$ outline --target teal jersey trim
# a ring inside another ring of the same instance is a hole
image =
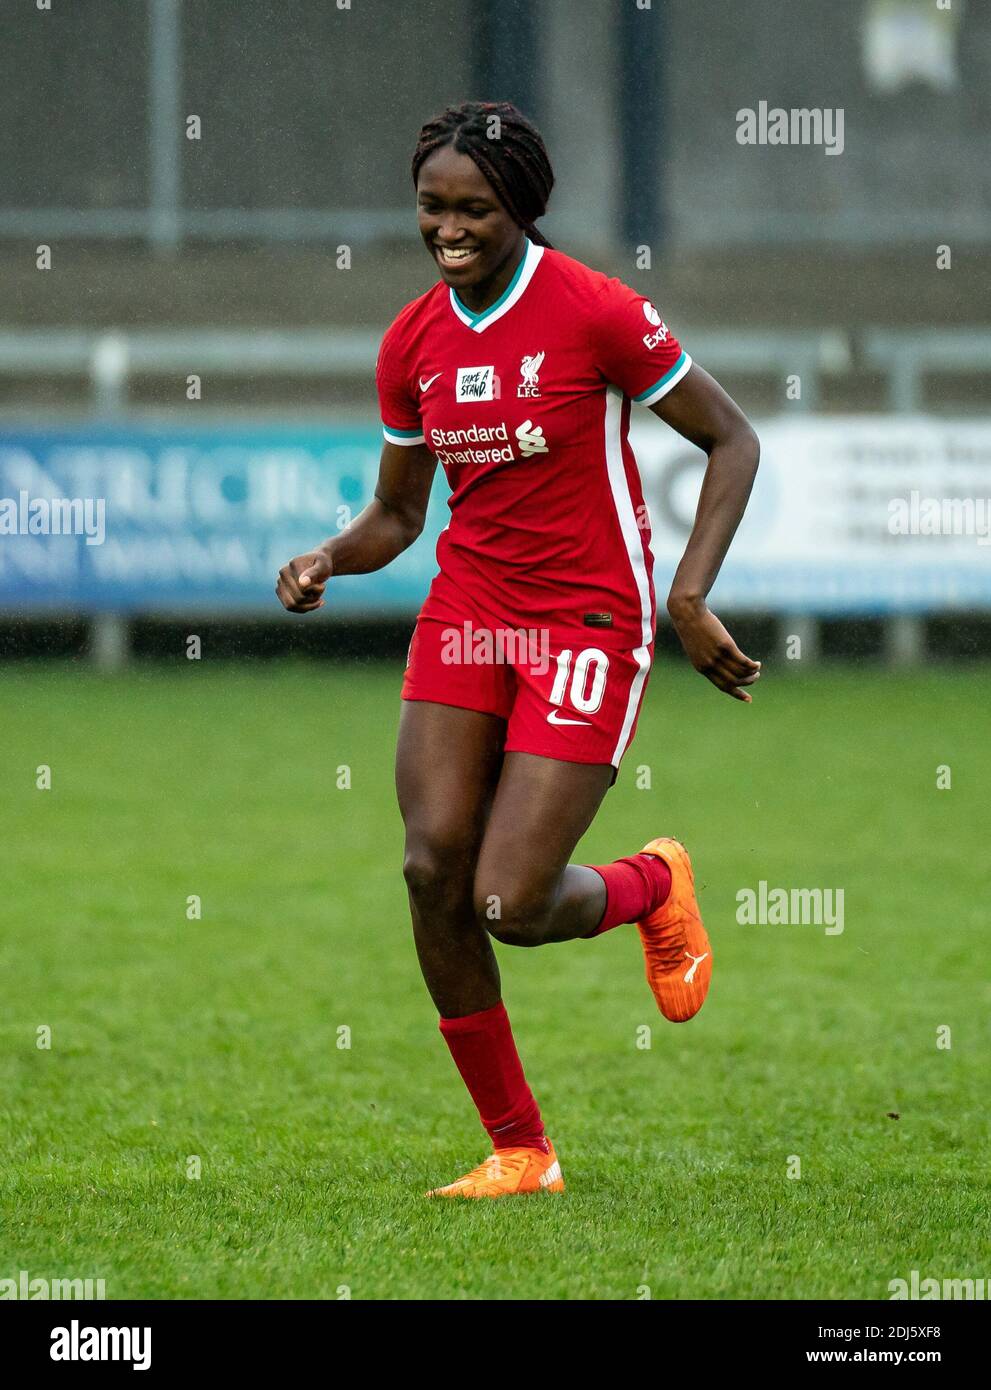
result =
[[[524,238],[525,242],[524,250],[511,280],[500,298],[487,308],[479,313],[475,313],[465,306],[452,287],[451,294],[459,309],[464,316],[469,319],[472,327],[482,322],[499,309],[513,292],[521,276],[528,259],[529,251],[532,244],[528,238]]]
[[[681,355],[669,370],[656,382],[644,391],[633,398],[634,402],[642,402],[662,387],[683,368],[686,360],[686,354],[683,350]]]

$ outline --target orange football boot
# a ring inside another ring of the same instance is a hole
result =
[[[429,1197],[493,1198],[543,1192],[564,1192],[564,1184],[560,1166],[554,1149],[551,1144],[549,1153],[530,1148],[511,1148],[497,1151],[471,1172],[449,1184],[425,1193]]]
[[[694,889],[694,878],[690,858],[684,846],[673,838],[658,838],[649,842],[641,852],[659,857],[669,866],[672,881],[669,896],[659,908],[638,924],[645,960],[647,978],[661,1012],[671,1022],[682,1022],[694,1017],[705,1001],[712,973],[712,954]]]

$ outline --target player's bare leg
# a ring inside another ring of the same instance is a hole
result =
[[[505,723],[494,716],[424,701],[402,701],[396,763],[396,787],[406,832],[404,865],[417,954],[426,985],[441,1016],[456,1017],[492,1007],[500,1000],[500,976],[489,936],[475,919],[472,896],[477,856],[501,768]]]
[[[691,862],[683,846],[673,839],[653,839],[639,854],[597,867],[568,864],[571,854],[593,818],[612,777],[612,767],[572,763],[521,753],[508,753],[481,847],[475,885],[475,906],[478,917],[497,939],[508,944],[530,946],[596,935],[622,923],[637,922],[644,951],[647,977],[660,1009],[671,1021],[685,1021],[696,1013],[704,1001],[711,976],[712,955],[695,896]]]
[[[472,897],[477,855],[502,762],[503,721],[489,715],[421,701],[405,701],[402,708],[397,765],[397,791],[406,828],[405,876],[407,881],[416,947],[426,983],[440,1014],[440,1028],[492,1141],[493,1156],[465,1177],[430,1194],[457,1197],[492,1197],[564,1190],[554,1149],[545,1135],[539,1109],[526,1081],[501,996],[499,974],[489,934],[476,920]]]
[[[593,934],[606,908],[606,884],[593,868],[568,864],[576,846],[591,823],[613,778],[612,766],[567,762],[513,751],[506,756],[481,848],[475,882],[475,908],[479,919],[498,940],[515,945],[535,945]]]

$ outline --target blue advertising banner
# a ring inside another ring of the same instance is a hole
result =
[[[20,612],[282,614],[273,592],[279,567],[345,526],[373,497],[381,448],[379,428],[335,425],[295,428],[225,424],[193,429],[128,424],[0,431],[0,610]],[[822,614],[918,613],[991,607],[991,421],[898,416],[792,416],[758,424],[763,456],[751,502],[711,597],[718,610]],[[661,602],[692,528],[706,456],[644,411],[631,428],[652,527],[656,586]],[[424,533],[412,548],[381,572],[335,580],[327,614],[415,614],[434,574],[436,539],[448,519],[446,479],[438,468]]]
[[[282,611],[273,593],[278,570],[293,556],[313,548],[355,516],[373,496],[381,447],[378,428],[147,428],[131,426],[0,432],[0,608],[26,611],[209,612]],[[334,584],[334,608],[351,613],[416,612],[435,572],[434,543],[448,516],[446,484],[440,470],[432,495],[426,532],[416,545],[381,572],[338,579]]]

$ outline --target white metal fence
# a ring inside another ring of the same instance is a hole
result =
[[[15,377],[31,373],[89,379],[93,410],[113,415],[128,408],[128,383],[135,375],[152,376],[206,372],[221,376],[346,377],[373,372],[380,335],[367,329],[337,328],[332,330],[254,331],[202,330],[99,331],[34,329],[0,331],[0,373]],[[849,375],[861,364],[885,374],[888,407],[901,413],[924,409],[924,377],[991,373],[991,331],[977,328],[938,332],[927,330],[871,330],[860,339],[838,328],[819,331],[684,331],[696,359],[717,374],[735,372],[778,380],[795,374],[801,380],[801,395],[789,404],[805,412],[820,408],[824,380]]]
[[[0,330],[0,375],[17,376],[33,373],[89,379],[93,410],[110,415],[127,409],[129,380],[134,376],[167,376],[175,373],[206,372],[224,376],[317,377],[354,376],[373,372],[380,336],[376,331],[340,327],[330,330],[233,331],[229,330]],[[860,337],[839,329],[778,331],[685,330],[682,335],[698,361],[717,374],[735,372],[778,380],[795,374],[801,381],[801,395],[791,403],[798,410],[813,411],[821,407],[823,381],[851,374],[861,365],[885,374],[887,407],[898,412],[913,412],[925,408],[924,378],[991,373],[991,330],[977,328],[934,331],[928,327],[915,330],[869,330]]]

